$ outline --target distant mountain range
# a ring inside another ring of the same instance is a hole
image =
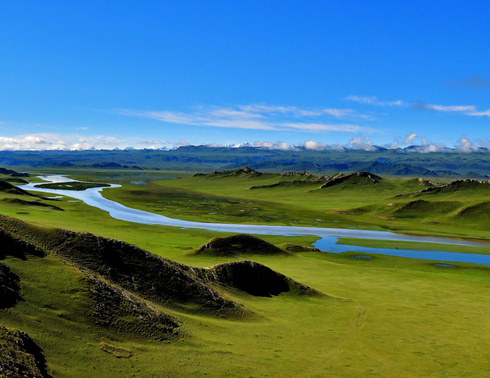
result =
[[[312,150],[299,147],[287,150],[270,149],[246,146],[235,147],[186,146],[171,150],[138,150],[134,149],[120,150],[54,151],[0,151],[0,166],[25,169],[31,167],[42,168],[46,167],[67,169],[86,168],[142,170],[180,170],[202,172],[213,170],[234,169],[245,166],[267,172],[305,171],[317,174],[332,174],[340,171],[346,173],[365,171],[390,176],[415,177],[428,177],[469,178],[490,179],[490,153],[488,149],[482,148],[466,153],[447,148],[438,152],[422,152],[425,146],[411,146],[401,149],[389,149],[374,146],[372,151],[346,149],[330,150]]]

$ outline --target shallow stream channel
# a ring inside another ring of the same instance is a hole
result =
[[[312,236],[320,238],[313,245],[323,252],[334,253],[342,253],[350,251],[362,254],[379,254],[444,262],[458,262],[490,265],[490,255],[481,254],[415,249],[411,250],[386,248],[365,247],[341,244],[338,238],[348,238],[413,242],[436,243],[441,244],[488,248],[490,253],[490,243],[467,240],[426,236],[408,235],[390,232],[352,229],[286,226],[233,224],[197,222],[182,220],[127,207],[117,202],[106,199],[102,195],[102,191],[121,186],[112,183],[110,188],[91,188],[80,191],[39,188],[34,184],[26,184],[19,187],[25,190],[35,191],[70,197],[83,201],[87,205],[95,207],[107,212],[115,219],[143,224],[156,225],[201,229],[220,232],[256,234],[257,235],[281,235],[286,236],[303,235]],[[52,183],[57,183],[75,181],[63,176],[55,175],[53,176],[42,176],[39,178]],[[370,258],[369,255],[351,256],[357,258]],[[449,264],[435,264],[439,266],[453,267]]]

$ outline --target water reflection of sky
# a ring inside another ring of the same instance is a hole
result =
[[[278,235],[290,236],[295,235],[315,236],[320,238],[314,245],[323,252],[340,253],[351,251],[362,253],[372,253],[411,258],[450,262],[463,262],[490,265],[490,255],[427,250],[411,250],[365,247],[339,244],[337,239],[343,237],[365,239],[436,243],[454,245],[485,247],[490,248],[490,243],[479,242],[447,238],[398,234],[390,232],[353,229],[285,226],[230,224],[186,221],[127,207],[119,203],[104,198],[101,193],[104,188],[91,188],[83,191],[59,190],[44,188],[36,188],[34,184],[27,184],[19,187],[25,190],[32,190],[66,196],[81,200],[90,206],[96,207],[109,213],[114,219],[144,224],[170,226],[186,228],[195,228],[223,232]],[[74,181],[61,176],[57,175],[40,177],[46,181],[57,182]],[[120,185],[111,184],[112,189]]]

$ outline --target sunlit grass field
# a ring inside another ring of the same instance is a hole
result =
[[[483,376],[490,368],[490,267],[453,263],[455,268],[436,266],[434,262],[377,255],[370,259],[356,259],[349,253],[336,255],[316,252],[303,252],[288,256],[243,255],[237,258],[195,254],[194,250],[212,237],[225,234],[207,231],[135,224],[111,219],[107,213],[67,198],[50,202],[65,211],[36,206],[23,206],[3,199],[14,199],[17,195],[1,193],[0,212],[39,225],[81,231],[128,242],[154,253],[191,266],[205,267],[232,260],[251,259],[325,293],[325,297],[301,297],[288,293],[270,298],[255,297],[236,291],[226,293],[255,314],[243,320],[231,320],[164,309],[182,321],[186,336],[177,340],[158,342],[116,333],[94,325],[87,316],[87,301],[80,275],[70,266],[52,257],[30,257],[25,261],[9,257],[3,261],[21,280],[23,300],[13,308],[0,310],[0,323],[27,332],[44,351],[52,376],[186,376],[197,375],[220,376],[374,376],[397,377],[430,376]],[[420,218],[381,219],[372,215],[388,217],[393,211],[390,202],[408,203],[415,198],[393,197],[397,193],[411,193],[421,189],[417,183],[394,180],[375,190],[369,188],[322,191],[317,184],[250,190],[250,186],[269,185],[278,181],[277,176],[223,178],[193,177],[171,180],[157,180],[157,176],[178,177],[175,173],[158,173],[144,185],[129,182],[141,180],[126,176],[108,180],[104,172],[82,173],[71,177],[83,180],[122,183],[122,188],[105,190],[103,195],[129,206],[189,220],[297,225],[370,228],[483,239],[490,238],[485,223],[461,220],[453,210],[439,214],[421,214]],[[444,193],[436,200],[460,202],[464,208],[489,200],[484,191],[464,194]],[[314,237],[260,236],[278,246],[286,242],[310,246]],[[104,343],[127,352],[128,358],[102,350]],[[340,214],[360,207],[368,210],[355,214]]]

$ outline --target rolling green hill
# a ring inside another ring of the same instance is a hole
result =
[[[79,306],[78,321],[87,326],[95,334],[102,331],[115,336],[164,341],[184,337],[189,333],[175,314],[169,314],[177,310],[186,313],[225,318],[241,318],[253,315],[253,311],[231,299],[225,290],[267,297],[291,291],[301,295],[322,295],[321,293],[257,263],[249,261],[223,263],[207,269],[190,267],[150,253],[130,244],[89,234],[35,226],[13,218],[0,215],[0,240],[3,259],[19,258],[27,262],[39,258],[68,264],[78,278],[78,299],[73,298],[73,305]],[[38,347],[36,354],[22,344],[35,345],[28,335],[1,327],[0,316],[0,345],[2,349],[3,367],[7,375],[17,373],[21,375],[47,376],[38,355],[43,351]],[[20,263],[21,277],[11,271],[7,264],[0,263],[0,308],[12,308],[19,302],[29,300],[21,289],[26,273]],[[46,301],[57,287],[45,286],[37,300]],[[68,320],[76,321],[64,307],[55,307],[55,311]],[[41,280],[45,274],[41,263],[38,269],[31,265],[31,273]],[[268,244],[254,237],[254,243],[263,246]],[[54,327],[57,319],[47,319]],[[22,341],[17,341],[12,343],[12,339],[22,337]],[[277,248],[269,244],[269,248]]]

